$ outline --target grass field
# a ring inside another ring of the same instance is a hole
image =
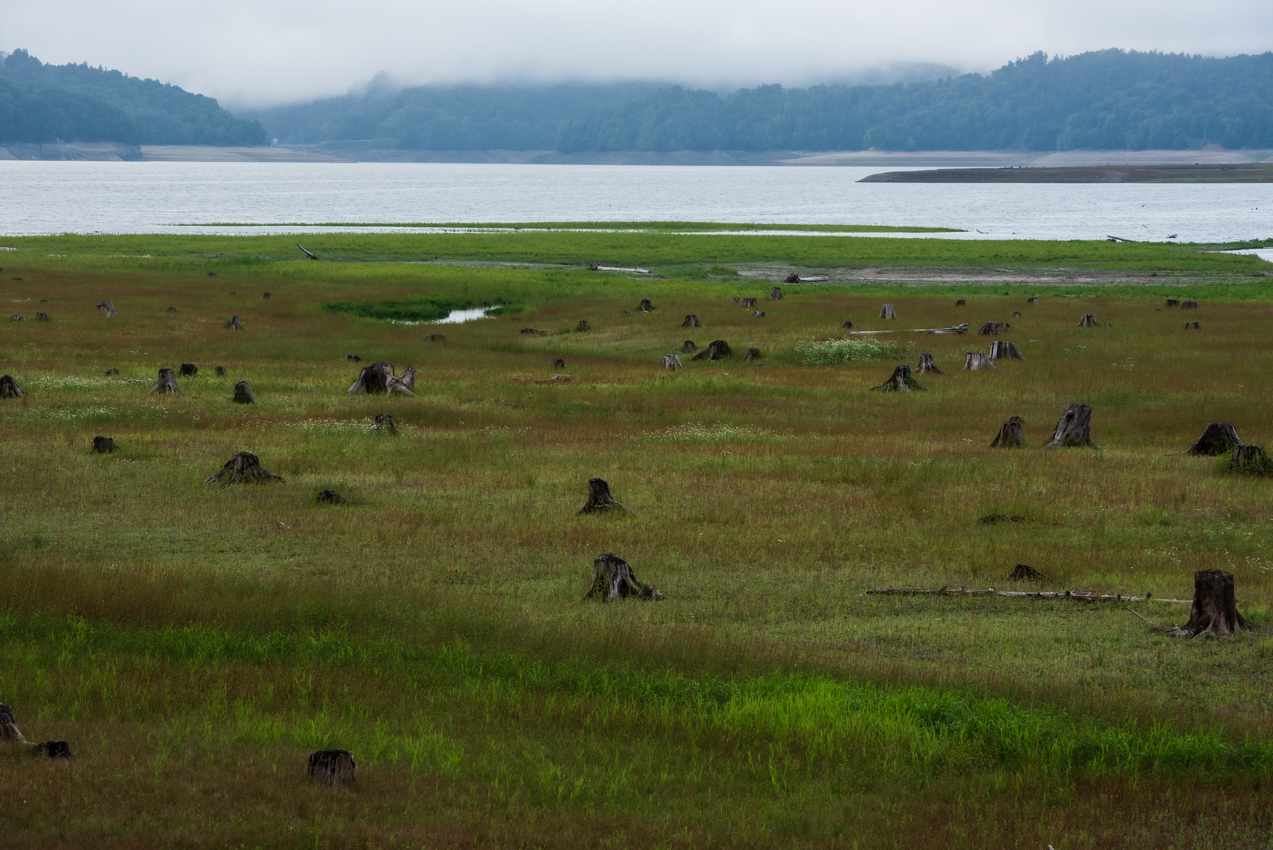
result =
[[[1273,442],[1273,298],[1258,259],[1167,246],[748,236],[545,233],[538,234],[321,236],[305,247],[353,261],[438,256],[547,265],[588,260],[650,262],[662,274],[645,279],[571,269],[298,260],[288,237],[55,237],[5,240],[0,296],[25,322],[0,322],[0,373],[14,376],[26,395],[0,403],[0,696],[30,740],[67,739],[72,761],[35,761],[20,747],[0,748],[0,846],[575,847],[1269,847],[1273,830],[1273,640],[1263,634],[1185,642],[1155,632],[1126,609],[1164,625],[1188,619],[1187,606],[866,595],[874,586],[1004,586],[1014,564],[1030,564],[1047,576],[1020,589],[1084,589],[1183,600],[1198,569],[1232,571],[1244,615],[1273,624],[1272,481],[1230,473],[1219,460],[1179,454],[1212,421],[1233,422],[1249,443]],[[885,265],[1121,269],[1155,285],[1041,286],[1026,277],[952,285],[785,286],[782,301],[767,299],[772,282],[734,272],[748,263],[853,265],[865,251]],[[615,552],[668,597],[661,602],[580,603],[598,553]],[[989,372],[960,372],[964,351],[989,348],[987,339],[904,330],[1005,320],[1026,359]],[[415,397],[347,396],[358,370],[345,355],[418,369]],[[348,748],[359,762],[357,787],[331,790],[305,780],[305,757],[323,746]],[[236,451],[252,451],[285,483],[222,489],[201,484]],[[1068,402],[1092,404],[1094,449],[1039,450]],[[686,341],[727,340],[737,356],[664,374],[656,361]],[[846,319],[862,330],[899,329],[845,362],[816,366]],[[920,377],[928,392],[886,395],[869,389],[926,351],[946,373]],[[578,517],[591,477],[605,478],[629,514]],[[408,324],[465,304],[503,304],[503,315],[458,325]],[[198,364],[176,397],[149,394],[157,368]],[[987,447],[1008,416],[1021,415],[1031,449]],[[236,380],[249,380],[259,404],[230,403]],[[730,303],[730,297],[760,297],[763,319]],[[393,414],[396,438],[369,427],[380,412]],[[89,453],[97,434],[115,439],[115,454]],[[1165,307],[1164,297],[1198,299],[1196,312]],[[877,320],[881,302],[896,303],[898,320]],[[342,505],[318,504],[322,489],[341,492]],[[1076,326],[1090,311],[1103,327]]]

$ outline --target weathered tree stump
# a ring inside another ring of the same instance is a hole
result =
[[[1015,311],[1012,313],[1012,317],[1017,318],[1015,317],[1019,317],[1023,314],[1019,311]]]
[[[1078,322],[1078,326],[1083,327],[1097,327],[1098,323],[1095,314],[1083,314]]]
[[[1190,322],[1186,322],[1183,327],[1187,330],[1191,329],[1196,330],[1200,330],[1200,323],[1197,321]]]
[[[116,446],[112,438],[98,435],[94,437],[92,443],[92,452],[99,454],[111,453],[116,450]]]
[[[388,392],[389,382],[394,376],[394,365],[386,362],[380,362],[361,369],[358,378],[346,392],[351,395],[370,393]]]
[[[534,335],[539,333],[536,329],[529,327],[525,327],[520,329],[519,333],[523,335]]]
[[[15,718],[10,706],[4,704],[0,704],[0,740],[10,740],[24,743],[27,741],[16,725]]]
[[[996,340],[991,343],[991,348],[989,354],[990,360],[1008,359],[1025,361],[1025,359],[1013,342],[1002,340]]]
[[[362,358],[355,354],[348,354],[345,358],[347,362],[362,362]]]
[[[678,354],[674,354],[663,355],[661,359],[661,365],[664,370],[673,372],[679,369],[683,369],[683,365]]]
[[[649,313],[654,311],[652,304],[650,299],[642,299],[637,308],[642,312]]]
[[[748,347],[745,362],[749,362],[755,359],[760,359],[761,353],[759,349],[754,347]]]
[[[681,353],[693,353],[697,351],[697,345],[691,340],[685,340],[681,349]]]
[[[117,368],[110,368],[104,371],[105,376],[114,376],[121,374]]]
[[[696,314],[688,314],[680,327],[703,327]]]
[[[564,370],[565,366],[565,362],[563,358],[554,358],[552,361],[552,370]]]
[[[222,366],[215,366],[214,369],[214,375],[217,377],[225,377],[227,373],[226,368]]]
[[[355,762],[349,751],[337,749],[315,751],[308,758],[307,776],[327,786],[335,787],[355,784]]]
[[[1229,423],[1210,423],[1199,438],[1185,450],[1183,454],[1198,456],[1217,456],[1230,453],[1234,447],[1245,445],[1236,430],[1235,426]]]
[[[742,299],[741,305],[743,309],[751,308],[755,308],[757,305],[757,298],[751,297],[746,297]]]
[[[964,299],[959,299],[955,302],[955,306],[966,306],[966,300]]]
[[[170,313],[174,312],[178,312],[177,308],[174,306],[168,306],[165,311]]]
[[[882,305],[879,316],[880,319],[895,319],[897,318],[894,304],[887,303]]]
[[[241,404],[255,404],[256,400],[247,380],[243,380],[238,382],[234,385],[233,402]]]
[[[1255,630],[1257,626],[1244,618],[1237,609],[1233,574],[1220,570],[1212,569],[1200,571],[1195,574],[1195,591],[1192,603],[1190,620],[1183,626],[1178,626],[1168,632],[1172,636],[1193,638],[1207,635],[1222,636],[1232,636],[1243,631]]]
[[[340,504],[344,499],[334,490],[327,489],[319,492],[315,500],[321,504]]]
[[[978,352],[966,352],[965,363],[962,370],[967,371],[971,371],[987,369],[992,370],[997,369],[997,367],[985,352],[976,351]]]
[[[1021,448],[1026,446],[1023,430],[1024,421],[1018,416],[1014,415],[1002,425],[1000,431],[989,446],[993,448],[999,447],[1006,448]]]
[[[1166,306],[1169,307],[1179,306],[1180,302],[1178,299],[1166,299]]]
[[[1263,476],[1273,474],[1273,463],[1265,453],[1262,445],[1248,445],[1234,446],[1230,464],[1230,468],[1236,471]]]
[[[225,328],[240,331],[244,330],[239,317],[236,314],[235,316],[231,316],[224,326]]]
[[[436,342],[442,342],[446,340],[446,335],[441,333],[426,334],[422,337],[425,341]]]
[[[978,331],[978,335],[997,335],[999,328],[998,324],[992,321],[983,324]]]
[[[71,758],[71,754],[68,743],[64,740],[47,740],[35,746],[33,753],[38,757],[50,759],[64,758],[68,759]]]
[[[901,391],[906,392],[917,390],[923,391],[928,389],[919,384],[912,375],[912,371],[909,365],[903,364],[897,366],[889,379],[879,386],[871,389],[889,392]]]
[[[580,515],[606,511],[615,508],[627,511],[626,507],[612,498],[608,484],[604,479],[594,478],[588,481],[589,494],[586,504],[576,513]]]
[[[740,299],[738,296],[730,297],[730,303],[736,305],[740,304]]]
[[[843,329],[852,329],[853,325],[852,321],[846,320],[841,327]]]
[[[259,459],[256,455],[249,452],[238,452],[230,458],[219,472],[207,478],[203,483],[206,486],[229,475],[223,486],[227,487],[237,483],[267,483],[272,480],[283,481],[282,477],[272,474],[261,466]]]
[[[732,352],[727,342],[723,340],[716,340],[709,343],[708,347],[696,355],[693,360],[707,359],[714,362],[718,359],[731,356]]]
[[[784,296],[781,287],[775,286],[771,289],[770,300],[781,300]],[[798,276],[796,281],[786,281],[789,282],[798,282]]]
[[[182,363],[179,369],[179,375],[183,377],[192,377],[197,375],[198,369],[196,365],[192,363]]]
[[[1181,309],[1198,309],[1198,302],[1193,300],[1186,300],[1181,303]]]
[[[375,416],[373,422],[373,430],[383,431],[396,436],[396,427],[392,415],[385,413],[380,413]]]
[[[646,600],[659,600],[665,597],[651,585],[640,582],[626,561],[611,553],[605,553],[595,557],[592,585],[581,600],[596,599],[605,602],[617,599],[635,598]]]
[[[16,382],[11,376],[6,374],[0,377],[0,398],[19,398],[23,396],[23,392]]]
[[[24,322],[26,318],[22,315],[14,314],[11,317],[11,322]]]
[[[1012,581],[1033,580],[1044,580],[1045,576],[1041,572],[1027,565],[1021,564],[1017,564],[1009,576]]]
[[[106,300],[103,302],[96,306],[100,311],[104,312],[107,317],[117,317],[117,312],[110,300]]]
[[[160,392],[172,394],[173,393],[180,393],[181,389],[177,383],[174,370],[170,368],[159,368],[157,380],[150,390],[150,393]]]
[[[261,298],[264,300],[267,300],[271,298],[271,292],[266,291],[261,294]]]
[[[407,367],[404,371],[403,375],[396,377],[390,377],[387,381],[386,390],[389,395],[396,393],[414,396],[414,383],[416,372],[414,368]]]
[[[586,332],[590,330],[590,326],[588,320],[579,320],[579,321],[575,329],[576,332]]]
[[[36,317],[37,321],[43,322],[47,322],[51,321],[49,313],[41,311],[36,313]]]
[[[1039,297],[1035,296],[1027,299],[1027,304],[1036,304],[1040,303]]]
[[[1093,444],[1090,435],[1090,424],[1092,412],[1092,406],[1074,403],[1070,403],[1067,407],[1057,424],[1053,437],[1043,448],[1084,446],[1094,448],[1100,448]]]
[[[915,373],[928,373],[943,374],[943,372],[936,366],[930,353],[920,353],[919,360]]]
[[[758,318],[765,317],[766,315],[765,311],[757,310],[753,312],[753,318]]]

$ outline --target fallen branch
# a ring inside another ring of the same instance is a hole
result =
[[[942,328],[922,329],[875,330],[861,331],[853,331],[848,335],[871,335],[893,333],[918,333],[941,334],[965,334],[968,330],[968,323]]]
[[[1191,600],[1155,598],[1150,595],[1143,597],[1114,594],[1103,594],[1093,591],[1004,591],[993,588],[981,589],[943,587],[935,590],[927,590],[910,587],[897,588],[888,587],[866,590],[867,595],[925,595],[948,596],[991,596],[1017,598],[1052,599],[1061,599],[1086,602],[1145,602],[1152,601],[1177,604],[1192,604]]]
[[[611,267],[599,265],[594,263],[589,266],[590,270],[595,271],[601,271],[622,272],[644,274],[650,274],[649,270],[635,267],[630,268],[618,267]]]

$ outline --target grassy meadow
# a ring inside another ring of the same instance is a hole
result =
[[[1220,460],[1180,455],[1210,421],[1233,422],[1246,442],[1273,444],[1273,288],[1259,259],[1157,244],[960,242],[886,238],[547,232],[305,236],[306,248],[344,262],[298,261],[293,237],[64,236],[2,240],[0,298],[23,322],[0,321],[0,366],[26,393],[0,402],[0,693],[30,740],[67,739],[74,759],[40,762],[18,746],[0,746],[0,847],[1272,847],[1273,822],[1273,637],[1174,641],[1135,617],[1182,624],[1197,570],[1232,571],[1244,615],[1273,625],[1273,481],[1228,472]],[[998,278],[933,285],[785,285],[777,302],[760,270],[863,265],[1002,268]],[[1094,590],[1154,597],[1129,604],[866,595],[871,588],[902,585]],[[668,597],[660,602],[582,603],[596,553],[615,552]],[[1027,358],[990,372],[960,372],[965,351],[989,349],[989,338],[906,331],[994,320]],[[347,396],[359,368],[346,355],[418,369],[414,397]],[[324,746],[350,749],[358,763],[357,787],[331,790],[305,780],[305,757]],[[1068,402],[1092,404],[1094,449],[1040,450]],[[252,451],[284,484],[201,486],[236,451]],[[927,392],[888,395],[870,390],[927,351],[945,374],[918,376]],[[662,373],[658,357],[722,338],[735,356]],[[603,477],[629,513],[579,517],[590,477]],[[499,315],[461,325],[419,322],[465,305],[502,305]],[[178,395],[149,394],[158,368],[197,364]],[[1028,449],[987,447],[1010,415],[1024,418]],[[567,267],[591,261],[648,264],[657,274],[638,277]],[[1074,268],[1120,271],[1106,287],[1064,285]],[[845,320],[862,330],[903,329],[846,347]],[[1014,585],[1006,576],[1020,562],[1046,578]],[[229,401],[237,380],[249,380],[257,405]],[[370,428],[377,413],[393,415],[397,437]],[[114,454],[91,454],[94,435],[113,437]],[[729,300],[757,296],[763,319]],[[1164,306],[1167,297],[1200,301],[1192,312]],[[882,302],[896,303],[897,321],[876,319]],[[345,497],[337,506],[315,501],[326,488]]]

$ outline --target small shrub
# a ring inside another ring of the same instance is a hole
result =
[[[820,342],[812,341],[799,344],[796,349],[797,356],[804,365],[832,365],[862,360],[894,359],[898,354],[897,343],[874,339],[863,338],[861,339],[829,340]]]

